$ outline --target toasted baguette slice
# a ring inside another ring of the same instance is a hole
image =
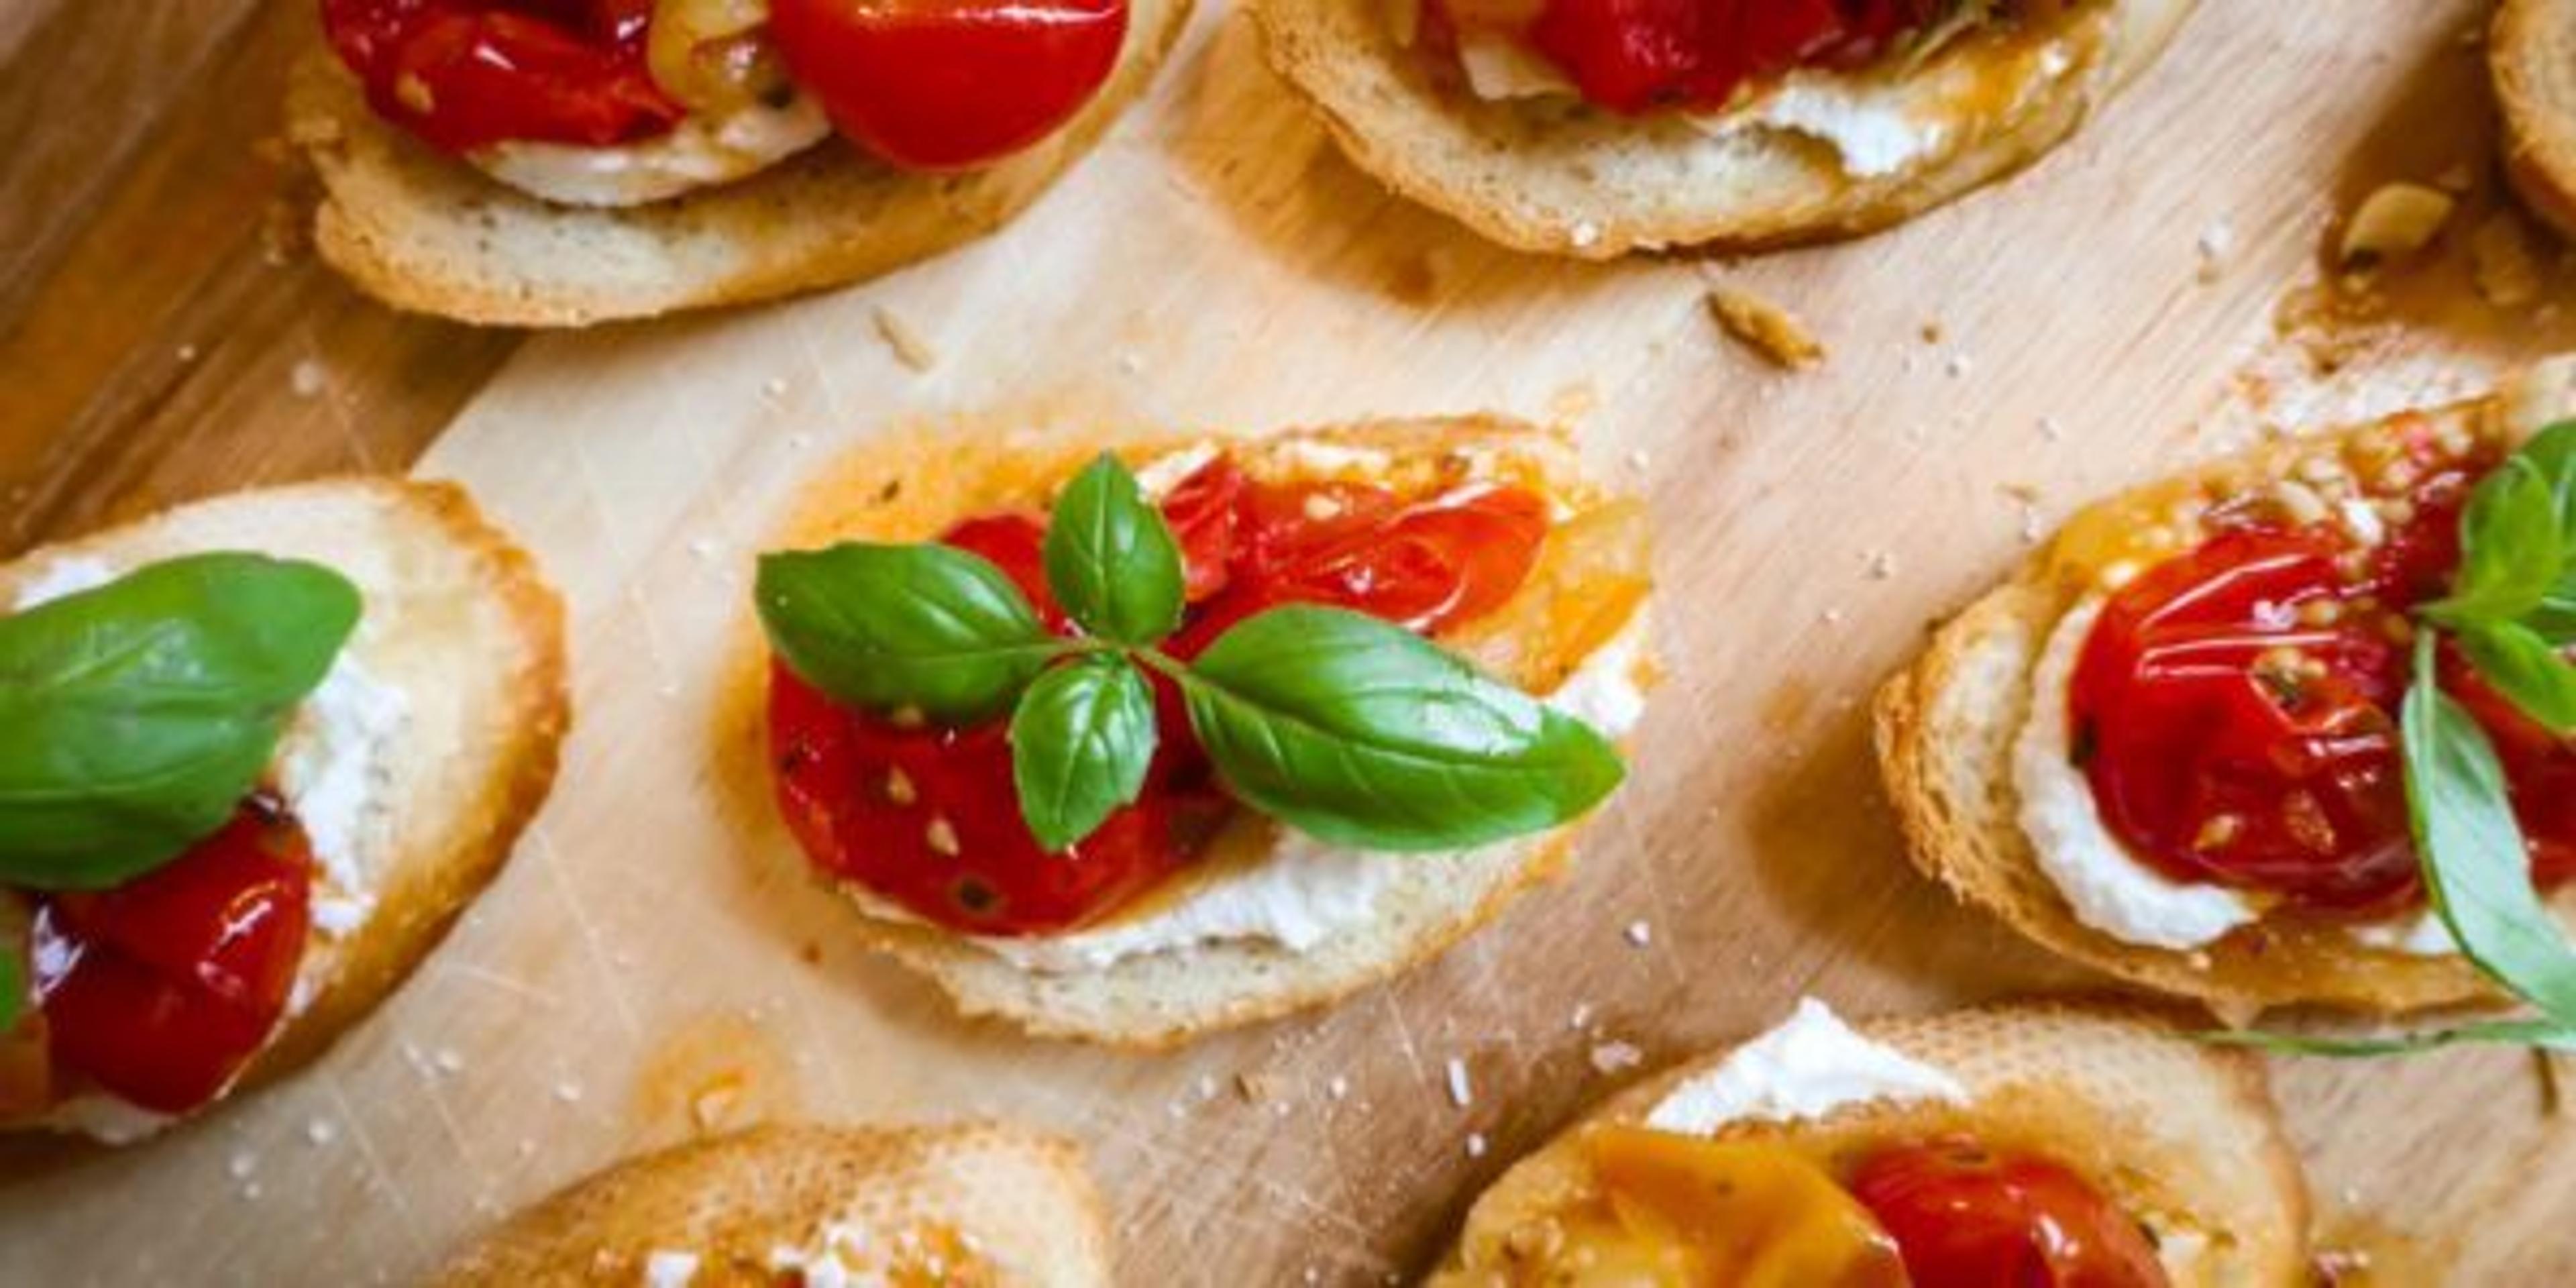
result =
[[[442,1288],[547,1288],[558,1285],[687,1283],[691,1288],[763,1288],[841,1251],[844,1274],[805,1274],[806,1283],[949,1283],[1017,1288],[1092,1288],[1110,1283],[1109,1240],[1102,1203],[1073,1145],[998,1125],[906,1129],[758,1128],[633,1159],[576,1183],[516,1217],[452,1262],[432,1282]]]
[[[1922,658],[1883,687],[1876,704],[1876,740],[1884,778],[1918,866],[1964,901],[1985,909],[2061,955],[2138,984],[2202,1000],[2236,1023],[2276,1006],[2311,1003],[2389,1013],[2504,1000],[2480,973],[2456,955],[2420,955],[2367,946],[2337,929],[2259,920],[2198,951],[2179,951],[2127,943],[2082,923],[2038,862],[2021,825],[2012,769],[2013,745],[2032,709],[2034,667],[2049,638],[2089,582],[2101,552],[2156,524],[2194,522],[2214,504],[2263,494],[2322,466],[2345,471],[2396,428],[2415,424],[2457,442],[2513,442],[2576,407],[2576,368],[2563,359],[2543,365],[2493,397],[2306,438],[2267,445],[2096,505],[2078,516],[2009,580],[1938,631]],[[2576,891],[2555,900],[2562,918],[2576,913]]]
[[[2505,173],[2528,207],[2567,236],[2576,237],[2576,4],[2564,0],[2503,0],[2496,13],[2487,52],[2501,110]]]
[[[312,228],[320,255],[362,289],[396,307],[482,324],[557,328],[796,294],[876,276],[995,230],[1044,193],[1142,93],[1187,20],[1191,0],[1133,0],[1120,63],[1091,101],[1055,133],[994,165],[956,176],[897,172],[836,138],[751,178],[628,209],[553,205],[512,189],[386,123],[368,108],[355,80],[329,52],[316,48],[298,62],[288,100],[289,136],[312,162],[325,189]]]
[[[862,932],[872,945],[932,977],[968,1015],[1002,1017],[1035,1034],[1141,1047],[1167,1047],[1207,1033],[1325,1004],[1426,961],[1496,915],[1514,896],[1561,869],[1569,849],[1571,828],[1466,853],[1406,855],[1375,902],[1376,919],[1298,952],[1260,939],[1221,940],[1124,957],[1106,966],[1052,972],[1026,969],[944,929],[895,918],[858,893]],[[1505,607],[1443,640],[1495,674],[1543,696],[1607,641],[1622,636],[1637,651],[1622,672],[1642,689],[1655,678],[1645,639],[1647,579],[1643,512],[1636,502],[1613,499],[1584,480],[1573,447],[1562,435],[1491,417],[1370,424],[1229,443],[1231,457],[1254,476],[1315,477],[1317,458],[1343,461],[1328,473],[1427,491],[1468,476],[1522,482],[1560,500],[1571,513],[1551,537],[1528,586]],[[1039,508],[1100,444],[942,442],[931,452],[908,446],[869,455],[781,543],[800,548],[849,539],[926,540],[962,517],[1019,507]],[[1279,839],[1275,826],[1244,812],[1196,867],[1109,924],[1155,914],[1212,874],[1263,863]],[[1223,440],[1112,443],[1133,463]],[[741,745],[759,746],[758,684],[751,684]]]
[[[375,906],[354,929],[334,936],[316,922],[296,984],[302,998],[232,1090],[262,1085],[312,1060],[400,985],[498,871],[552,785],[568,715],[562,607],[530,557],[485,519],[454,484],[355,478],[276,487],[209,500],[27,554],[0,568],[0,612],[16,603],[21,589],[74,563],[120,574],[150,562],[209,550],[253,551],[325,563],[357,584],[363,594],[363,617],[344,656],[407,701],[406,723],[371,751],[363,837],[353,860],[367,873]],[[78,1129],[110,1139],[126,1139],[159,1125],[91,1094],[49,1120],[0,1124]]]
[[[1820,1119],[1796,1122],[1739,1122],[1720,1128],[1720,1139],[1780,1141],[1821,1162],[1880,1147],[1963,1133],[1991,1146],[2036,1152],[2076,1172],[2157,1234],[2178,1287],[2289,1288],[2310,1283],[2306,1253],[2307,1193],[2297,1159],[2282,1130],[2258,1059],[2188,1041],[2161,1015],[2132,1006],[2039,1003],[1857,1025],[1860,1035],[1949,1076],[1968,1094],[1967,1104],[1874,1102],[1837,1109]],[[1512,1235],[1592,1192],[1591,1170],[1580,1143],[1586,1130],[1608,1124],[1639,1125],[1682,1084],[1720,1064],[1731,1051],[1720,1051],[1650,1079],[1618,1095],[1505,1174],[1472,1206],[1459,1242],[1430,1282],[1438,1288],[1510,1283]]]
[[[1398,43],[1397,9],[1415,0],[1253,0],[1270,63],[1315,106],[1352,161],[1402,195],[1442,211],[1496,242],[1522,250],[1605,260],[1634,250],[1699,246],[1752,248],[1857,235],[1895,224],[2018,169],[2051,149],[2157,56],[2196,0],[2076,0],[2061,18],[1966,36],[1915,67],[1896,64],[1840,78],[1873,95],[1872,115],[1891,96],[1906,119],[1942,136],[1892,173],[1860,177],[1847,172],[1832,144],[1760,126],[1718,135],[1674,113],[1624,118],[1567,98],[1484,100],[1440,73],[1424,50]]]

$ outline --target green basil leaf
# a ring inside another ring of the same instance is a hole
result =
[[[2456,636],[2464,653],[2481,678],[2511,701],[2521,712],[2561,737],[2576,733],[2576,667],[2534,629],[2515,623],[2479,623],[2462,628]]]
[[[1292,605],[1260,614],[1231,628],[1178,677],[1198,736],[1237,797],[1267,814],[1325,841],[1393,852],[1461,849],[1545,830],[1578,818],[1606,797],[1625,776],[1620,756],[1597,731],[1491,679],[1410,632],[1355,612]]]
[[[759,614],[770,643],[795,674],[839,701],[879,711],[910,707],[943,721],[969,722],[1005,711],[1026,685],[1065,647],[1046,631],[1026,597],[1000,568],[974,553],[940,545],[881,545],[849,543],[822,550],[766,554],[761,558],[754,591]]]
[[[2489,739],[2472,715],[2441,691],[2436,674],[2434,637],[2427,631],[2418,636],[2414,679],[2404,699],[2401,727],[2407,795],[2415,840],[2433,904],[2465,954],[2487,974],[2558,1023],[2576,1026],[2576,953],[2535,889],[2527,847],[2509,801],[2503,770]]]
[[[1141,792],[1158,743],[1153,692],[1142,674],[1125,657],[1101,653],[1049,671],[1032,684],[1015,712],[1010,728],[1015,786],[1025,822],[1042,849],[1062,851],[1091,835],[1114,810],[1134,802]]]
[[[1178,628],[1184,608],[1184,571],[1179,546],[1158,509],[1145,499],[1135,478],[1115,457],[1104,452],[1066,487],[1053,511],[1042,552],[1050,587],[1067,612],[1093,636],[1137,647],[1153,645]]]
[[[2537,610],[2566,573],[2567,540],[2562,537],[2555,495],[2540,468],[2518,454],[2481,481],[2461,519],[2462,562],[2451,596],[2423,608],[2425,615],[2444,624],[2463,625],[2483,621],[2513,621]]]
[[[24,966],[27,945],[16,935],[0,930],[0,1038],[4,1038],[16,1028],[25,1008],[27,983]]]
[[[2560,1051],[2576,1051],[2576,1028],[2548,1020],[2489,1021],[2456,1027],[2374,1037],[2350,1037],[2253,1031],[2216,1031],[2197,1034],[2199,1040],[2216,1045],[2238,1046],[2280,1054],[2352,1059],[2412,1054],[2458,1045],[2493,1044],[2543,1048]]]
[[[2517,452],[2516,456],[2532,469],[2549,492],[2563,549],[2576,554],[2576,421],[2556,423],[2541,430]]]
[[[220,827],[266,771],[291,712],[321,681],[358,623],[361,595],[348,580],[320,565],[222,552],[156,563],[109,584],[0,619],[0,884],[42,889],[111,887],[159,866]]]

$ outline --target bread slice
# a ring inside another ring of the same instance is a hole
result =
[[[1967,903],[1986,909],[2056,953],[2126,980],[2206,1002],[2232,1021],[2245,1022],[2270,1007],[2308,1003],[2389,1013],[2504,1000],[2474,968],[2458,956],[2420,956],[2365,945],[2334,929],[2264,921],[2238,930],[2202,951],[2176,951],[2127,943],[2081,923],[2038,863],[2018,820],[2020,804],[2011,769],[2013,745],[2031,710],[2034,666],[2048,638],[2079,597],[2075,583],[2097,542],[2118,540],[2142,524],[2198,515],[2215,503],[2279,485],[2323,464],[2338,468],[2390,430],[2408,425],[2460,440],[2514,441],[2576,406],[2568,391],[2576,370],[2562,360],[2545,365],[2493,397],[2312,437],[2270,444],[2094,506],[2078,516],[2002,585],[1936,632],[1924,656],[1883,688],[1876,703],[1876,739],[1883,775],[1917,865]],[[2576,891],[2556,898],[2563,916],[2576,911]]]
[[[1377,920],[1300,951],[1258,940],[1226,940],[1126,957],[1106,966],[1053,974],[1026,969],[943,929],[888,917],[861,900],[860,934],[873,946],[930,976],[970,1015],[1001,1017],[1035,1034],[1138,1047],[1167,1047],[1209,1032],[1327,1003],[1426,961],[1496,915],[1512,898],[1563,867],[1572,828],[1469,853],[1407,856],[1375,904]],[[1487,416],[1369,424],[1230,443],[1231,456],[1251,474],[1303,476],[1338,453],[1361,453],[1350,473],[1405,491],[1434,488],[1472,468],[1477,477],[1523,482],[1561,500],[1573,515],[1552,536],[1531,582],[1511,604],[1443,641],[1495,673],[1536,693],[1552,692],[1600,642],[1624,633],[1643,650],[1647,580],[1643,513],[1636,503],[1610,497],[1583,479],[1572,444],[1562,435]],[[870,453],[818,494],[822,502],[777,543],[799,549],[846,539],[923,540],[966,515],[1047,504],[1054,489],[1102,444],[942,442],[933,451],[902,444]],[[1279,836],[1273,825],[1245,813],[1212,849],[1229,863],[1259,864]],[[1111,443],[1134,462],[1218,440]],[[1213,856],[1129,915],[1148,915],[1221,863]],[[760,747],[759,683],[752,683],[736,742]],[[1641,686],[1652,682],[1652,663],[1641,654],[1627,672]]]
[[[190,504],[131,524],[28,553],[0,568],[0,611],[17,602],[19,589],[73,561],[116,573],[182,554],[242,549],[320,562],[350,578],[363,591],[363,615],[346,655],[407,700],[407,724],[373,754],[364,843],[355,858],[371,877],[375,907],[355,929],[339,937],[314,930],[297,986],[305,1002],[286,1019],[232,1091],[268,1083],[310,1061],[384,1000],[440,940],[464,908],[494,877],[551,787],[568,718],[562,605],[529,556],[481,516],[468,496],[453,484],[354,478],[274,487]],[[116,1138],[140,1129],[127,1115],[0,1125],[78,1127]]]
[[[2576,236],[2576,5],[2563,0],[2503,0],[2496,12],[2487,52],[2501,110],[2505,173],[2528,207],[2567,236]]]
[[[575,208],[551,204],[511,189],[381,120],[367,106],[355,80],[330,53],[317,47],[298,62],[288,100],[289,135],[318,172],[324,192],[313,221],[314,242],[323,258],[365,291],[397,307],[486,325],[573,326],[789,295],[877,276],[994,230],[1044,193],[1143,92],[1186,22],[1191,0],[1131,0],[1130,23],[1120,62],[1092,100],[1054,134],[993,165],[956,176],[907,174],[877,162],[837,138],[751,178],[676,199],[628,208]]]
[[[1403,0],[1253,0],[1270,63],[1315,106],[1351,160],[1404,196],[1440,210],[1494,241],[1522,250],[1604,260],[1635,250],[1696,246],[1751,248],[1856,235],[1893,225],[2018,169],[2052,148],[2158,55],[2196,0],[2075,0],[2063,17],[1966,36],[1915,67],[1893,65],[1838,80],[1878,83],[1909,120],[1942,129],[1944,138],[1894,173],[1859,178],[1846,172],[1830,144],[1766,128],[1716,136],[1675,114],[1627,118],[1565,99],[1484,100],[1438,76],[1425,51],[1399,44],[1394,13]],[[2051,47],[2068,61],[2053,73]]]
[[[1102,1203],[1072,1144],[1006,1127],[986,1124],[912,1129],[761,1127],[632,1159],[572,1185],[516,1217],[452,1261],[431,1282],[439,1288],[552,1288],[569,1285],[686,1283],[692,1288],[767,1287],[803,1258],[822,1256],[834,1242],[851,1253],[844,1275],[806,1274],[802,1282],[1003,1284],[1033,1288],[1096,1288],[1110,1283],[1109,1238]]]
[[[1876,1102],[1837,1109],[1819,1120],[1792,1123],[1739,1122],[1721,1129],[1721,1139],[1779,1141],[1821,1161],[1880,1146],[1964,1133],[1994,1147],[2034,1151],[2077,1172],[2164,1239],[2201,1240],[2195,1273],[2176,1276],[2176,1287],[2307,1284],[2307,1193],[2298,1162],[2278,1119],[2259,1059],[2189,1041],[2161,1014],[2133,1006],[2050,1002],[1996,1007],[1858,1025],[1861,1035],[1949,1075],[1969,1093],[1966,1105]],[[1681,1084],[1715,1067],[1731,1052],[1720,1051],[1657,1076],[1616,1096],[1501,1177],[1471,1208],[1460,1241],[1430,1283],[1452,1287],[1514,1280],[1490,1277],[1509,1264],[1511,1234],[1591,1192],[1590,1167],[1579,1143],[1587,1129],[1606,1124],[1639,1124]]]

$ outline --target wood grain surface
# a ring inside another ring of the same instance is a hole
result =
[[[289,182],[255,150],[302,6],[165,0],[148,15],[0,4],[0,121],[17,141],[0,168],[0,453],[13,546],[166,496],[345,465],[395,466],[435,433],[421,470],[467,481],[538,549],[574,605],[581,719],[559,792],[509,872],[415,983],[308,1075],[141,1150],[53,1159],[0,1180],[0,1283],[407,1281],[502,1212],[617,1156],[735,1121],[1012,1115],[1083,1138],[1114,1201],[1130,1284],[1371,1283],[1424,1268],[1479,1185],[1619,1081],[1594,1063],[1623,1042],[1654,1065],[1768,1024],[1806,992],[1858,1014],[2099,985],[1928,889],[1900,860],[1863,743],[1866,694],[1922,637],[2076,503],[2285,424],[2475,388],[2503,366],[2572,339],[2550,305],[2491,308],[2471,285],[2470,230],[2499,213],[2471,0],[2207,5],[2163,64],[2074,143],[2015,181],[1880,238],[1737,264],[1661,259],[1590,268],[1505,255],[1386,195],[1342,162],[1266,71],[1240,17],[1206,12],[1157,92],[1067,184],[1001,237],[875,285],[763,311],[538,339],[522,345],[370,310],[290,254],[270,265],[259,226]],[[1103,1053],[957,1022],[930,989],[850,947],[845,910],[810,886],[747,779],[738,713],[748,562],[809,481],[847,450],[936,450],[937,435],[1190,426],[1235,430],[1484,406],[1576,424],[1601,474],[1646,493],[1659,520],[1666,686],[1627,792],[1598,824],[1574,872],[1438,963],[1337,1009],[1150,1058]],[[2384,1284],[2576,1282],[2576,1150],[2540,1066],[2516,1053],[2463,1052],[2394,1064],[2279,1063],[2276,1081],[2312,1172],[2327,1244],[2372,1255]],[[2338,214],[2380,180],[2465,179],[2465,209],[2433,256],[2358,294],[2315,284]],[[1807,318],[1831,350],[1821,369],[1783,375],[1723,339],[1704,307],[1713,281],[1761,292]],[[884,315],[926,340],[927,370],[890,350]],[[2538,244],[2546,299],[2567,297],[2561,252]]]

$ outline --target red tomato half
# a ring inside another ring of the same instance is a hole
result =
[[[142,1108],[171,1114],[197,1108],[221,1092],[263,1043],[282,1014],[307,942],[312,861],[303,829],[274,805],[245,804],[231,823],[179,859],[111,892],[50,895],[41,903],[34,932],[35,981],[55,1064]]]
[[[2169,1283],[2146,1232],[2089,1183],[2063,1166],[2038,1157],[1992,1152],[1970,1141],[1953,1140],[1886,1150],[1864,1161],[1849,1188],[1899,1245],[1912,1288],[2160,1288]]]
[[[1100,88],[1116,64],[1129,21],[1126,0],[772,0],[770,33],[793,80],[817,98],[840,130],[891,164],[914,170],[960,169],[986,164],[1034,143],[1071,118]]]
[[[1004,722],[943,730],[842,708],[781,666],[771,675],[770,736],[782,811],[814,864],[939,924],[979,934],[1041,934],[1079,927],[1137,899],[1194,858],[1231,808],[1196,741],[1173,685],[1156,676],[1160,745],[1141,798],[1069,852],[1042,852],[1022,821]],[[1167,650],[1189,658],[1238,620],[1282,603],[1309,602],[1341,605],[1428,632],[1498,608],[1527,579],[1549,527],[1544,501],[1521,489],[1501,488],[1409,505],[1384,489],[1355,485],[1276,487],[1248,482],[1231,462],[1219,457],[1176,486],[1162,506],[1183,552],[1189,611]],[[1023,590],[1052,631],[1073,633],[1044,583],[1042,521],[1023,514],[997,514],[961,522],[941,539],[991,560]]]
[[[665,133],[681,119],[684,110],[657,87],[646,69],[645,41],[654,0],[322,0],[324,30],[343,62],[361,79],[373,111],[443,150],[461,152],[505,141],[551,142],[595,147],[629,143]]]

